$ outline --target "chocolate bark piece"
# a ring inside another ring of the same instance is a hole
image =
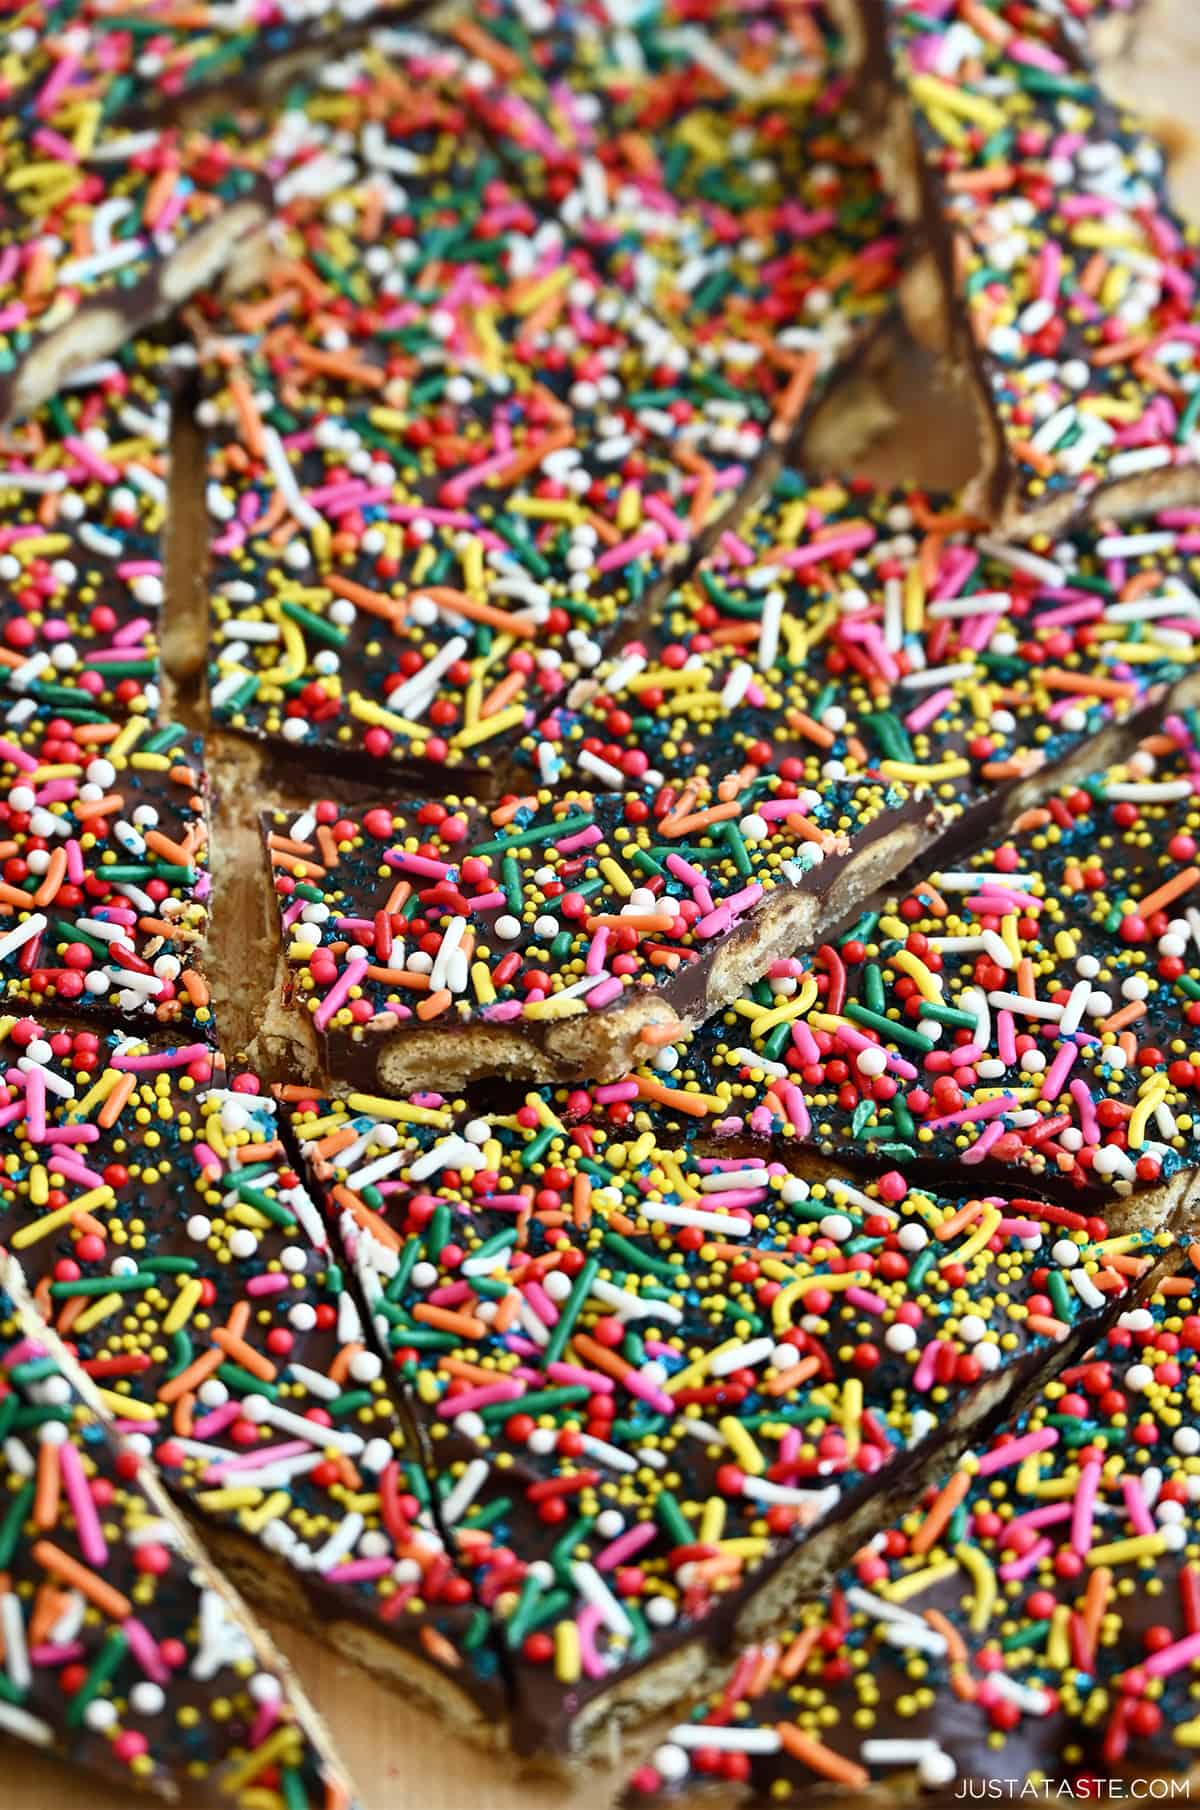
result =
[[[0,685],[21,702],[12,716],[12,699],[0,699],[0,715],[20,724],[26,711],[80,710],[112,717],[157,713],[160,701],[159,620],[164,598],[164,562],[171,397],[180,371],[176,356],[165,343],[146,337],[133,341],[113,358],[78,374],[69,389],[0,437]]]
[[[1200,494],[1193,415],[1186,405],[1195,363],[1197,239],[1170,206],[1162,152],[1138,120],[1109,100],[1090,65],[1083,30],[1065,14],[1030,15],[998,0],[967,21],[934,5],[907,6],[887,0],[838,0],[833,10],[848,37],[878,122],[880,171],[903,218],[921,231],[925,245],[901,297],[911,327],[968,373],[978,406],[985,472],[969,493],[970,502],[1007,533],[1055,531],[1081,513],[1121,516],[1196,502]]]
[[[300,1102],[293,1123],[313,1191],[338,1232],[368,1299],[376,1342],[425,1427],[438,1513],[510,1656],[516,1749],[580,1762],[602,1731],[667,1705],[732,1641],[774,1626],[878,1525],[882,1505],[914,1499],[929,1467],[1033,1378],[1086,1348],[1147,1262],[1138,1239],[1108,1240],[1102,1221],[1065,1236],[998,1198],[912,1190],[898,1172],[870,1184],[810,1185],[770,1160],[713,1158],[655,1132],[653,1117],[626,1132],[563,1123],[544,1091],[511,1116],[477,1113],[428,1093],[408,1101]]]
[[[1083,1362],[1064,1371],[1020,1418],[980,1445],[914,1509],[878,1535],[836,1579],[827,1595],[778,1639],[742,1653],[729,1677],[675,1729],[632,1779],[626,1802],[645,1805],[721,1780],[757,1801],[856,1804],[936,1792],[939,1802],[964,1794],[966,1780],[1046,1780],[1048,1787],[1101,1775],[1145,1794],[1168,1796],[1194,1779],[1197,1726],[1192,1668],[1198,1629],[1194,1452],[1200,1441],[1195,1346],[1197,1276],[1189,1260],[1141,1305],[1130,1308]]]
[[[34,715],[50,701],[27,699],[12,707],[0,744],[4,865],[0,894],[0,979],[9,1009],[48,1004],[106,1024],[117,1021],[139,1029],[178,1026],[210,1038],[214,1035],[203,957],[209,887],[203,742],[178,725],[156,726],[144,716],[120,724],[74,707],[68,717]]]
[[[765,226],[742,190],[723,209],[696,195],[694,232],[713,239],[713,290],[694,321],[662,303],[680,273],[671,249],[653,277],[627,259],[628,235],[583,232],[531,204],[475,129],[474,96],[456,44],[406,33],[294,90],[272,136],[252,119],[227,122],[232,155],[255,157],[273,175],[281,203],[275,277],[244,304],[199,323],[209,393],[200,413],[210,438],[214,650],[210,691],[217,721],[372,776],[382,759],[408,769],[488,769],[513,747],[545,704],[596,663],[615,629],[712,540],[792,428],[818,368],[832,361],[851,322],[873,320],[896,267],[896,236],[864,162],[804,164],[799,193],[790,167],[771,179],[773,210]],[[769,290],[788,308],[811,302],[812,324],[779,325]],[[710,130],[727,146],[742,128],[721,115]],[[676,216],[682,243],[694,233],[687,192]],[[723,306],[730,279],[747,287],[743,304]],[[828,121],[810,124],[806,144],[828,143]],[[777,136],[793,132],[788,110],[773,117]]]
[[[1155,1221],[1183,1205],[1194,1188],[1200,1146],[1192,1103],[1196,1071],[1196,941],[1197,753],[1194,715],[1170,717],[1126,762],[1088,775],[1024,814],[1011,836],[918,879],[814,956],[784,963],[667,1064],[673,1088],[696,1094],[709,1124],[728,1133],[789,1142],[842,1157],[850,1145],[868,1162],[900,1162],[925,1176],[962,1164],[989,1183],[1023,1169],[1032,1185],[1089,1211],[1096,1202],[1126,1203],[1126,1214]],[[608,1089],[596,1103],[626,1096]]]
[[[813,787],[866,768],[931,789],[968,838],[1045,793],[1055,772],[1103,761],[1119,730],[1160,722],[1165,698],[1191,701],[1194,594],[1200,575],[1196,529],[1189,511],[1167,511],[1134,523],[1078,530],[1070,541],[1020,546],[986,534],[949,499],[817,479],[785,468],[667,602],[647,611],[632,640],[572,687],[523,744],[523,755],[545,780],[577,770],[594,784],[619,786],[634,771],[648,783],[682,763],[750,762]]]
[[[584,9],[546,6],[534,28],[514,6],[478,7],[445,29],[475,60],[459,89],[511,172],[515,187],[586,245],[609,279],[689,336],[770,335],[779,345],[810,355],[818,374],[849,347],[884,306],[898,281],[900,248],[869,154],[840,130],[848,85],[836,67],[837,48],[824,13],[793,6],[683,20],[665,8],[648,11],[619,32]]]
[[[244,1806],[277,1787],[282,1801],[304,1810],[350,1810],[351,1789],[326,1733],[280,1653],[206,1558],[153,1472],[112,1430],[103,1392],[38,1316],[14,1260],[0,1252],[0,1407],[6,1462],[0,1497],[5,1686],[0,1698],[0,1728],[7,1737],[47,1750],[125,1790],[146,1791],[166,1800]]]
[[[128,85],[113,67],[88,68],[93,51],[100,57],[94,29],[83,23],[41,33],[32,15],[7,35],[0,79],[0,423],[36,410],[76,372],[112,355],[128,340],[218,276],[230,281],[269,215],[269,192],[259,176],[198,130],[141,131],[125,122],[121,109]]]
[[[281,1142],[276,1106],[251,1076],[228,1078],[206,1045],[153,1049],[134,1041],[8,1019],[1,1025],[5,1063],[0,1241],[13,1253],[44,1316],[104,1392],[105,1409],[127,1446],[155,1462],[171,1494],[198,1519],[218,1561],[255,1603],[306,1626],[316,1617],[336,1650],[427,1701],[469,1738],[495,1742],[504,1721],[504,1695],[487,1628],[436,1529],[413,1436],[390,1402],[322,1223]]]
[[[355,814],[327,801],[302,814],[267,812],[263,824],[281,917],[284,1003],[294,1008],[297,1039],[314,1040],[326,1072],[364,1091],[400,1095],[431,1081],[453,1087],[496,1073],[537,1080],[619,1076],[633,1060],[701,1023],[782,953],[821,935],[910,862],[927,843],[937,815],[922,793],[869,776],[810,791],[772,780],[762,785],[748,768],[716,784],[705,775],[650,793],[542,792],[490,806],[469,798],[375,807]]]

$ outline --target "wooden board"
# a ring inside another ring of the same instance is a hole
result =
[[[625,1771],[645,1753],[648,1736],[629,1737],[619,1767],[595,1767],[585,1782],[575,1787],[516,1771],[509,1763],[465,1749],[432,1717],[321,1648],[318,1628],[305,1637],[264,1617],[327,1721],[363,1793],[363,1810],[592,1810],[610,1804]],[[1194,218],[1200,220],[1200,13],[1193,0],[1151,0],[1145,21],[1112,64],[1113,84],[1122,97],[1143,106],[1168,138],[1175,161],[1177,196]],[[9,1741],[0,1745],[2,1810],[130,1810],[131,1796],[113,1791]],[[198,635],[201,530],[198,517],[176,525],[174,562],[190,620],[177,620],[176,671],[195,667],[202,653]],[[243,824],[232,824],[229,835],[239,852],[220,907],[226,935],[245,912],[240,947],[253,952],[258,928],[251,906],[257,882],[257,854],[252,837],[237,839]],[[938,447],[921,448],[919,427],[904,431],[879,477],[902,475],[944,481],[953,429],[939,413]],[[240,1027],[255,1020],[239,975],[224,991],[241,1000]],[[178,708],[185,703],[186,683],[176,693]],[[922,472],[922,452],[935,455]],[[234,776],[231,768],[225,779],[230,793]]]

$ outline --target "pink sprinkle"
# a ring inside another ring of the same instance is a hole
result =
[[[129,1617],[121,1624],[131,1651],[147,1677],[161,1686],[165,1686],[171,1682],[171,1674],[161,1657],[158,1644],[143,1623],[135,1617]]]
[[[353,987],[359,984],[366,974],[369,963],[365,958],[360,958],[349,963],[324,997],[314,1014],[314,1024],[318,1030],[324,1030],[339,1009]]]
[[[979,1456],[976,1467],[976,1476],[987,1477],[1021,1462],[1028,1457],[1053,1448],[1059,1443],[1059,1433],[1051,1427],[1029,1432],[1022,1436],[1008,1440],[999,1446]]]
[[[985,1129],[975,1143],[962,1153],[961,1160],[967,1164],[976,1164],[982,1161],[993,1146],[1004,1134],[1004,1128],[998,1121],[993,1121]]]
[[[1128,1474],[1122,1480],[1122,1491],[1129,1516],[1136,1533],[1140,1535],[1154,1534],[1158,1530],[1149,1510],[1138,1478]]]
[[[58,1454],[60,1472],[76,1523],[76,1533],[84,1557],[93,1568],[99,1570],[106,1566],[109,1554],[95,1506],[78,1451],[68,1442],[60,1446]]]
[[[611,1570],[633,1556],[656,1537],[657,1527],[653,1521],[634,1525],[616,1538],[596,1556],[596,1562],[598,1570]]]
[[[1075,1493],[1072,1513],[1071,1542],[1074,1549],[1080,1556],[1086,1556],[1091,1547],[1095,1500],[1101,1477],[1101,1465],[1093,1460],[1082,1467]]]

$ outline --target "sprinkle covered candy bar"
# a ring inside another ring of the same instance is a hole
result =
[[[927,247],[906,287],[905,310],[918,335],[946,349],[969,373],[979,405],[984,473],[971,489],[971,501],[1005,530],[1022,535],[1063,524],[1085,508],[1104,514],[1126,514],[1200,499],[1197,465],[1197,238],[1170,207],[1161,146],[1107,98],[1089,65],[1080,32],[1065,9],[1032,8],[1015,0],[835,0],[833,11],[850,35],[870,94],[882,116],[881,172],[904,219],[919,226]]]
[[[110,355],[137,332],[172,309],[203,284],[225,275],[264,223],[268,212],[266,189],[250,168],[236,166],[226,150],[196,131],[140,131],[126,123],[121,107],[129,88],[85,23],[54,31],[37,6],[8,26],[0,43],[0,422],[28,413],[48,399],[71,373]]]
[[[508,798],[491,807],[471,799],[373,808],[354,816],[328,801],[301,815],[271,812],[263,819],[285,944],[285,1000],[308,1017],[328,1071],[369,1091],[404,1093],[435,1077],[449,1086],[499,1072],[536,1079],[619,1076],[638,1053],[662,1046],[733,997],[748,976],[846,916],[925,846],[934,814],[921,793],[868,776],[813,791],[745,770],[717,784],[691,782],[617,796],[567,791]]]
[[[485,1616],[472,1607],[469,1587],[442,1548],[414,1444],[392,1405],[318,1215],[281,1142],[274,1104],[247,1075],[229,1085],[202,1043],[165,1049],[12,1019],[0,1021],[6,1059],[5,1157],[0,1179],[0,1239],[19,1263],[39,1308],[100,1389],[102,1406],[131,1450],[154,1459],[170,1491],[199,1516],[220,1562],[256,1602],[302,1625],[317,1616],[329,1640],[394,1682],[435,1701],[466,1732],[483,1734],[503,1723],[504,1702]]]
[[[1194,1669],[1200,1629],[1197,1515],[1200,1388],[1196,1367],[1198,1283],[1193,1252],[1143,1305],[1127,1311],[1087,1358],[1047,1385],[1031,1410],[973,1453],[915,1509],[865,1546],[822,1601],[776,1640],[746,1651],[721,1688],[677,1727],[632,1779],[627,1802],[641,1805],[708,1782],[733,1781],[763,1802],[865,1802],[871,1785],[906,1795],[916,1786],[951,1796],[958,1780],[1002,1778],[1081,1785],[1090,1779],[1136,1780],[1147,1798],[1193,1779],[1200,1734]]]
[[[739,336],[807,354],[819,373],[850,346],[890,299],[898,282],[900,245],[870,157],[834,127],[847,96],[823,14],[804,4],[700,27],[647,13],[619,32],[605,15],[545,7],[536,16],[503,4],[475,9],[446,30],[475,60],[459,81],[461,93],[510,169],[517,188],[586,245],[610,280],[698,341]]]
[[[164,535],[167,502],[170,399],[175,364],[167,347],[145,338],[131,342],[116,358],[81,374],[68,389],[0,439],[0,686],[46,711],[81,709],[114,717],[156,713],[159,705],[158,624],[164,597]],[[26,720],[20,707],[8,722]]]
[[[59,716],[6,729],[0,738],[0,975],[10,1005],[60,1005],[103,1021],[132,1020],[140,1027],[179,1025],[212,1036],[212,1017],[202,963],[209,891],[202,741],[176,725],[156,728],[143,716],[118,726],[89,711],[82,722]],[[36,707],[23,701],[9,717]]]
[[[349,1789],[323,1729],[269,1640],[203,1556],[193,1536],[135,1452],[115,1438],[98,1407],[96,1387],[45,1328],[26,1293],[16,1265],[0,1252],[0,1413],[5,1463],[0,1479],[0,1625],[3,1629],[4,1681],[0,1696],[0,1731],[105,1777],[119,1790],[147,1790],[169,1801],[205,1802],[242,1810],[350,1810]]]
[[[217,721],[276,742],[319,749],[329,765],[488,768],[571,681],[594,666],[620,619],[636,615],[657,584],[715,533],[758,466],[790,432],[819,367],[830,362],[848,316],[877,316],[880,291],[894,280],[895,239],[866,169],[803,159],[804,191],[779,178],[777,211],[796,223],[790,253],[823,310],[833,289],[848,295],[828,328],[782,327],[752,294],[739,320],[701,331],[657,293],[675,277],[618,269],[627,235],[607,245],[535,209],[472,129],[467,105],[438,98],[434,48],[414,47],[387,62],[377,50],[326,70],[319,86],[295,90],[265,154],[284,208],[276,233],[282,258],[267,289],[199,328],[206,352],[214,643],[210,696]],[[769,246],[749,244],[736,214],[720,229],[767,283],[785,284]],[[709,309],[729,288],[718,259]],[[229,136],[241,146],[250,127],[233,120]]]
[[[1025,814],[1012,837],[918,883],[812,956],[779,963],[741,1002],[667,1063],[673,1087],[695,1087],[724,1129],[844,1151],[847,1139],[866,1157],[924,1165],[965,1164],[979,1175],[1008,1174],[1018,1164],[1040,1183],[1078,1196],[1129,1198],[1151,1216],[1184,1197],[1200,1151],[1192,1100],[1200,1067],[1194,1044],[1200,994],[1195,968],[1198,804],[1195,722],[1174,717],[1126,763],[1089,777]]]
[[[927,786],[967,835],[1045,790],[1049,768],[1071,760],[1114,725],[1161,719],[1161,700],[1172,686],[1191,696],[1200,543],[1191,511],[1171,511],[1125,526],[1079,531],[1071,541],[1020,546],[986,535],[948,501],[818,481],[786,469],[640,631],[549,712],[522,747],[544,781],[575,768],[593,784],[617,787],[635,774],[643,784],[684,761],[691,767],[741,760],[817,788],[869,767],[897,782]]]
[[[407,1102],[299,1102],[292,1119],[313,1189],[341,1236],[368,1299],[375,1336],[425,1426],[442,1520],[496,1625],[514,1676],[513,1738],[518,1750],[579,1754],[612,1716],[644,1715],[702,1675],[708,1649],[772,1623],[870,1529],[879,1492],[918,1490],[927,1461],[1030,1376],[1085,1347],[1146,1263],[1136,1238],[1109,1240],[1102,1220],[1069,1232],[1043,1203],[917,1192],[895,1171],[866,1184],[835,1177],[812,1185],[772,1162],[701,1157],[646,1130],[628,1136],[564,1124],[543,1094],[510,1116],[479,1115],[429,1094]]]

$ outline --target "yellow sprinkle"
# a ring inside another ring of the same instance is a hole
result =
[[[554,1634],[555,1671],[557,1680],[564,1684],[575,1684],[581,1676],[582,1668],[579,1633],[576,1622],[564,1619],[556,1623]]]
[[[942,996],[941,989],[935,976],[920,958],[906,949],[902,949],[889,958],[892,966],[913,980],[921,997],[931,1002],[939,1002]]]
[[[484,555],[483,543],[476,535],[465,540],[461,553],[461,561],[466,590],[470,593],[481,592],[485,586]]]
[[[580,503],[573,499],[518,497],[505,505],[513,513],[534,518],[575,524],[582,520],[585,513]]]
[[[729,1449],[741,1469],[756,1477],[762,1475],[766,1468],[766,1460],[744,1425],[735,1416],[723,1416],[717,1423]]]
[[[642,494],[639,487],[631,483],[623,486],[618,501],[616,513],[616,526],[626,537],[641,524],[642,517]]]
[[[492,1004],[496,998],[496,993],[489,970],[484,962],[476,962],[470,967],[471,979],[476,998],[481,1005]]]
[[[888,1585],[879,1586],[880,1593],[892,1602],[904,1602],[957,1573],[959,1568],[956,1559],[950,1559],[897,1579]]]
[[[551,997],[543,1001],[535,1001],[524,1006],[524,1015],[528,1018],[543,1020],[554,1020],[579,1014],[587,1010],[584,1000],[576,995],[568,998]]]
[[[738,1001],[734,1003],[734,1010],[753,1019],[755,1036],[765,1035],[770,1031],[801,1016],[810,1009],[818,996],[818,987],[813,975],[805,975],[797,995],[774,1009],[762,1008],[749,1001]]]
[[[107,1389],[99,1388],[98,1393],[104,1407],[113,1415],[122,1419],[130,1419],[148,1422],[154,1420],[158,1417],[153,1404]],[[74,1330],[82,1325],[82,1316],[74,1322]]]
[[[574,272],[569,264],[563,263],[551,270],[546,276],[526,290],[520,300],[512,304],[513,311],[522,316],[534,312],[543,303],[569,284],[574,278]]]
[[[722,1538],[726,1517],[726,1504],[723,1498],[714,1496],[706,1501],[702,1510],[698,1536],[701,1544],[717,1544]]]
[[[73,1322],[73,1332],[85,1332],[112,1315],[123,1310],[125,1302],[120,1294],[110,1293],[99,1298]]]
[[[1165,1549],[1165,1537],[1161,1531],[1152,1534],[1135,1536],[1091,1548],[1086,1557],[1086,1562],[1090,1567],[1119,1564],[1159,1556]]]
[[[1052,1612],[1051,1625],[1046,1644],[1046,1658],[1051,1667],[1061,1669],[1069,1666],[1071,1652],[1069,1634],[1072,1612],[1069,1604],[1057,1604]]]
[[[974,1633],[981,1633],[986,1629],[997,1599],[997,1581],[995,1573],[982,1549],[963,1542],[954,1547],[954,1555],[971,1579],[973,1587],[973,1600],[969,1625]]]
[[[863,1405],[863,1390],[861,1378],[848,1376],[843,1384],[841,1421],[845,1440],[847,1458],[853,1459],[861,1445],[861,1421]]]
[[[9,1241],[14,1249],[22,1249],[37,1242],[56,1231],[63,1225],[71,1222],[80,1209],[78,1201],[73,1201],[37,1219],[19,1227],[11,1234]],[[106,1204],[111,1204],[114,1198],[112,1190],[108,1188]],[[94,1189],[89,1196],[79,1197],[83,1199],[92,1199],[102,1191]]]
[[[162,1328],[165,1334],[171,1335],[182,1329],[187,1323],[203,1295],[203,1285],[200,1279],[195,1277],[189,1277],[182,1280],[174,1302],[164,1318]]]
[[[248,1484],[198,1493],[195,1499],[199,1507],[212,1512],[224,1512],[256,1507],[262,1500],[263,1494],[262,1489]]]
[[[601,857],[597,864],[601,873],[620,897],[628,899],[635,890],[634,882],[615,859],[611,857]]]
[[[1021,952],[1018,934],[1018,919],[1016,913],[1009,913],[1002,918],[1000,924],[1000,936],[1013,959],[1014,965],[1021,960]]]
[[[699,668],[686,668],[675,670],[653,668],[634,677],[628,684],[627,689],[635,693],[652,688],[670,691],[684,689],[705,684],[705,674]]]
[[[268,1767],[280,1763],[286,1764],[295,1757],[300,1737],[298,1728],[293,1724],[285,1724],[277,1728],[241,1762],[221,1772],[221,1788],[233,1799],[241,1789]]]
[[[1144,1088],[1132,1112],[1127,1125],[1127,1143],[1130,1150],[1140,1150],[1144,1144],[1147,1126],[1150,1116],[1167,1097],[1167,1082],[1165,1076],[1155,1076]]]
[[[522,705],[514,705],[483,720],[479,723],[460,730],[452,739],[452,746],[459,748],[473,746],[480,742],[490,739],[523,721],[525,712]],[[429,733],[423,730],[422,734]]]
[[[914,100],[923,108],[928,107],[962,117],[990,134],[1000,131],[1006,125],[1006,115],[996,104],[972,90],[958,87],[934,75],[920,72],[911,78],[909,85]]]
[[[424,726],[383,708],[372,700],[355,693],[350,695],[348,703],[351,714],[370,724],[384,727],[398,734],[423,739],[428,736],[429,730]]]
[[[291,1494],[283,1488],[270,1493],[258,1508],[242,1510],[238,1517],[239,1523],[247,1533],[254,1535],[262,1531],[267,1524],[286,1512],[291,1505]]]
[[[450,1111],[417,1106],[403,1101],[378,1097],[360,1093],[352,1093],[347,1098],[348,1108],[355,1113],[364,1113],[403,1122],[422,1124],[443,1128],[449,1127],[452,1116]]]
[[[148,719],[134,717],[124,726],[119,734],[109,745],[107,758],[114,762],[131,752],[150,725]]]
[[[974,1231],[966,1241],[955,1253],[955,1263],[966,1263],[988,1244],[1000,1225],[1002,1216],[1000,1208],[993,1208],[983,1214]]]
[[[775,1299],[772,1305],[773,1323],[776,1331],[786,1331],[791,1324],[791,1311],[793,1303],[815,1288],[823,1288],[835,1293],[853,1287],[867,1286],[870,1280],[865,1272],[852,1271],[839,1274],[816,1274],[807,1276],[785,1287]]]
[[[914,784],[924,784],[965,776],[970,770],[970,763],[964,758],[951,758],[942,761],[922,765],[917,763],[888,759],[880,762],[880,771],[887,778]]]
[[[924,587],[918,564],[914,561],[909,568],[904,581],[903,612],[904,627],[906,634],[919,634],[923,629],[925,609],[925,596]]]

